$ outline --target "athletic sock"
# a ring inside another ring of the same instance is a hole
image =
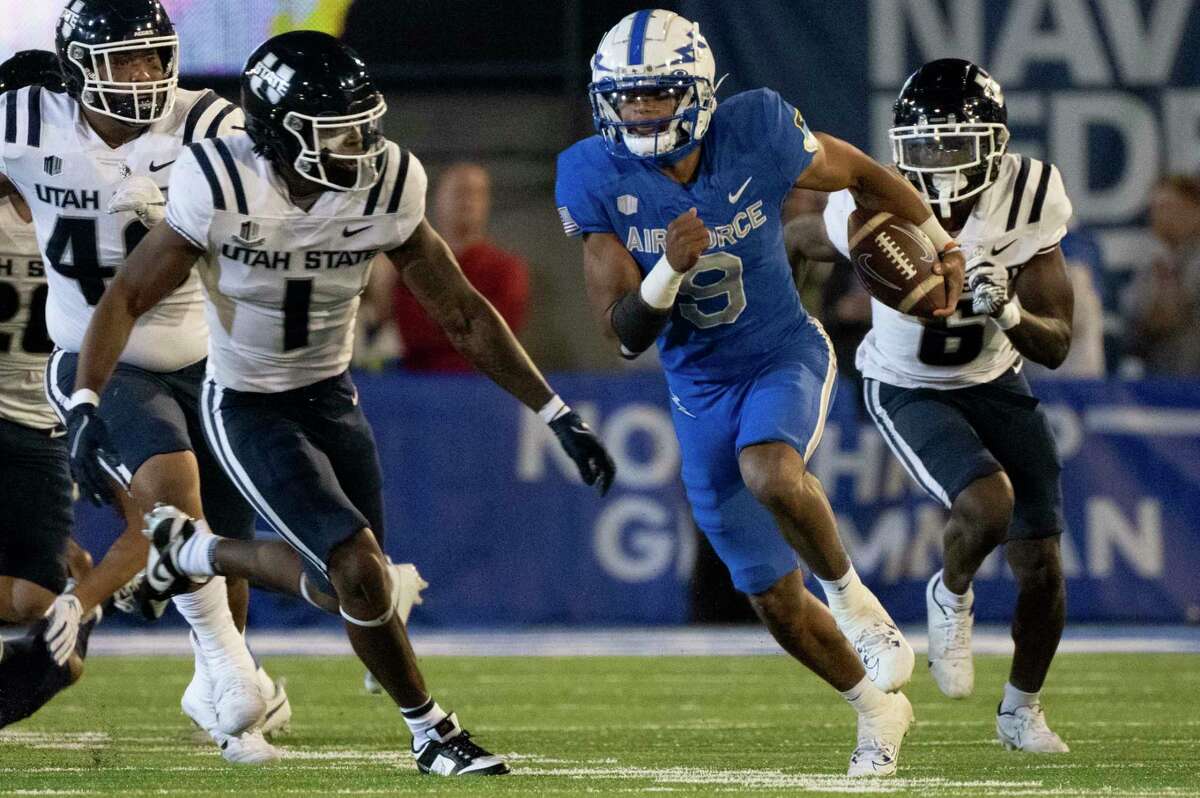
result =
[[[195,531],[191,538],[180,547],[176,562],[180,569],[189,575],[200,576],[213,576],[215,572],[213,561],[215,546],[219,539],[211,530],[207,523],[202,520],[194,521]]]
[[[1033,706],[1040,703],[1040,690],[1032,693],[1021,691],[1009,682],[1004,685],[1004,692],[1000,710],[1001,713],[1009,713],[1022,706]]]
[[[860,714],[870,714],[878,710],[883,704],[885,694],[872,684],[868,677],[864,676],[862,680],[847,691],[839,691],[842,697]]]
[[[219,668],[235,665],[247,668],[250,674],[256,669],[243,639],[235,625],[228,604],[224,577],[215,576],[194,592],[175,595],[172,600],[180,613],[190,625],[203,652],[214,673]]]
[[[400,708],[402,715],[412,734],[415,738],[421,733],[436,726],[447,718],[448,714],[439,706],[435,700],[431,697],[422,705],[412,708]]]
[[[837,579],[828,581],[818,578],[825,594],[828,605],[831,611],[838,614],[855,610],[867,601],[867,597],[871,595],[864,585],[851,564],[845,574]]]
[[[974,599],[973,587],[969,585],[965,593],[960,595],[953,592],[947,587],[943,579],[939,578],[934,588],[934,593],[935,599],[942,604],[957,609],[963,609],[972,605]]]

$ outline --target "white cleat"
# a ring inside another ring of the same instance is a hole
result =
[[[396,613],[406,626],[413,606],[424,603],[420,593],[429,586],[419,573],[415,565],[410,563],[389,564],[389,570],[392,575],[392,598]],[[382,686],[373,674],[367,671],[364,676],[364,690],[369,694],[380,695],[384,693]]]
[[[877,598],[868,592],[868,601],[851,612],[833,613],[837,626],[847,638],[858,655],[869,679],[879,690],[886,692],[897,691],[910,681],[914,669],[915,655],[912,648]]]
[[[996,721],[996,727],[999,740],[1007,750],[1020,750],[1035,753],[1068,753],[1070,749],[1047,725],[1044,712],[1040,703],[1030,706],[1020,706],[1009,712],[1002,712],[998,706]]]
[[[290,720],[292,716],[292,710],[285,688],[285,678],[274,680],[268,675],[264,668],[260,666],[257,670],[256,677],[261,694],[266,704],[266,709],[261,728],[263,734],[269,736],[277,735],[286,733],[289,729]]]
[[[895,774],[902,742],[912,724],[914,716],[911,704],[903,694],[898,692],[884,694],[885,703],[881,710],[870,714],[860,714],[858,718],[857,745],[851,756],[848,771],[849,777],[889,776]]]
[[[277,761],[281,758],[281,752],[267,742],[259,730],[252,730],[236,736],[226,734],[218,728],[217,715],[212,699],[212,685],[203,656],[194,635],[190,636],[195,658],[195,673],[181,700],[182,710],[219,748],[223,757],[229,762],[237,764],[262,764]]]
[[[961,609],[942,603],[936,596],[936,588],[941,584],[942,574],[940,570],[930,579],[926,589],[926,599],[929,643],[928,650],[928,660],[931,674],[942,693],[951,699],[966,698],[974,692],[974,671],[971,645],[973,622],[973,599],[967,607]]]
[[[218,729],[228,735],[236,736],[260,726],[266,713],[267,704],[259,687],[255,671],[244,673],[245,668],[231,663],[218,664],[209,659],[206,663],[213,688],[212,694]],[[250,668],[254,667],[251,659]]]

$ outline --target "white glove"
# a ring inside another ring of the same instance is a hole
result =
[[[62,594],[56,597],[44,616],[50,621],[44,635],[47,646],[56,663],[60,666],[65,665],[75,648],[82,614],[82,606],[78,598],[72,594]]]
[[[128,211],[133,211],[147,228],[151,228],[165,217],[165,198],[161,190],[150,178],[143,176],[131,176],[121,182],[108,203],[107,213],[111,214]]]
[[[967,286],[972,295],[972,309],[975,314],[997,317],[1008,302],[1008,272],[1006,267],[977,258],[967,263],[966,270]]]

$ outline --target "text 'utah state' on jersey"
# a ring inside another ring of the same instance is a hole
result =
[[[970,292],[965,289],[957,312],[943,322],[924,323],[872,299],[872,327],[857,351],[856,364],[863,376],[902,388],[952,389],[991,381],[1022,361],[1006,334],[986,317],[972,313]],[[1011,283],[1025,264],[1036,255],[1053,250],[1066,233],[1072,207],[1056,167],[1011,152],[1003,156],[996,180],[981,193],[977,202],[957,239],[967,259],[982,258],[1008,269]],[[848,190],[831,194],[824,215],[827,237],[844,256],[849,257],[847,224],[856,204]]]
[[[611,156],[599,135],[580,141],[559,155],[556,188],[558,210],[566,233],[571,236],[594,232],[613,233],[625,246],[645,275],[664,254],[667,225],[693,206],[710,231],[710,246],[683,280],[670,320],[657,343],[666,372],[700,380],[731,380],[761,365],[761,357],[787,344],[806,321],[783,245],[781,203],[820,147],[798,111],[772,90],[760,89],[735,95],[717,107],[701,146],[701,160],[693,183],[681,185],[648,161]]]
[[[48,291],[43,264],[38,250],[34,226],[21,218],[10,200],[0,198],[0,418],[35,429],[51,429],[57,425],[57,418],[46,401],[43,383],[43,374],[52,345],[46,332],[45,311]]]
[[[165,192],[174,163],[187,143],[243,126],[241,110],[209,91],[197,92],[179,90],[173,111],[122,147],[110,148],[83,119],[79,104],[66,94],[56,94],[35,86],[4,94],[0,111],[4,135],[0,136],[0,170],[28,202],[32,211],[50,288],[45,317],[51,340],[66,351],[78,352],[94,308],[109,281],[147,230],[132,211],[106,214],[107,203],[123,179],[129,176],[147,176]],[[207,337],[198,278],[194,275],[138,321],[120,360],[155,372],[173,371],[205,358]]]
[[[325,191],[307,213],[295,205],[269,161],[253,154],[253,142],[243,134],[195,144],[182,155],[173,175],[166,222],[208,255],[199,267],[208,301],[210,331],[209,372],[222,387],[265,394],[298,388],[344,372],[351,358],[355,316],[373,257],[402,245],[424,218],[427,177],[418,159],[389,141],[383,177],[371,188],[357,191]]]

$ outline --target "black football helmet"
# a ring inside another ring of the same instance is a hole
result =
[[[241,102],[246,118],[246,131],[254,142],[256,153],[273,161],[277,167],[294,169],[304,178],[337,191],[363,190],[376,184],[384,171],[387,143],[381,127],[386,105],[361,59],[353,51],[328,34],[315,31],[292,31],[266,40],[248,59],[241,81]]]
[[[135,125],[146,125],[165,117],[174,107],[179,71],[179,45],[173,24],[159,0],[70,0],[60,16],[56,39],[57,52],[67,92],[90,110]],[[162,78],[135,82],[114,80],[114,61],[122,57],[135,56],[152,50],[159,56]]]
[[[16,90],[31,85],[40,85],[49,90],[56,92],[64,92],[64,86],[57,56],[52,52],[41,50],[25,50],[17,53],[0,65],[0,93]]]
[[[889,131],[895,164],[931,202],[950,203],[966,199],[980,193],[995,180],[1008,143],[1007,114],[1003,94],[999,84],[978,65],[962,59],[940,59],[923,65],[907,79],[893,107],[893,125]]]

